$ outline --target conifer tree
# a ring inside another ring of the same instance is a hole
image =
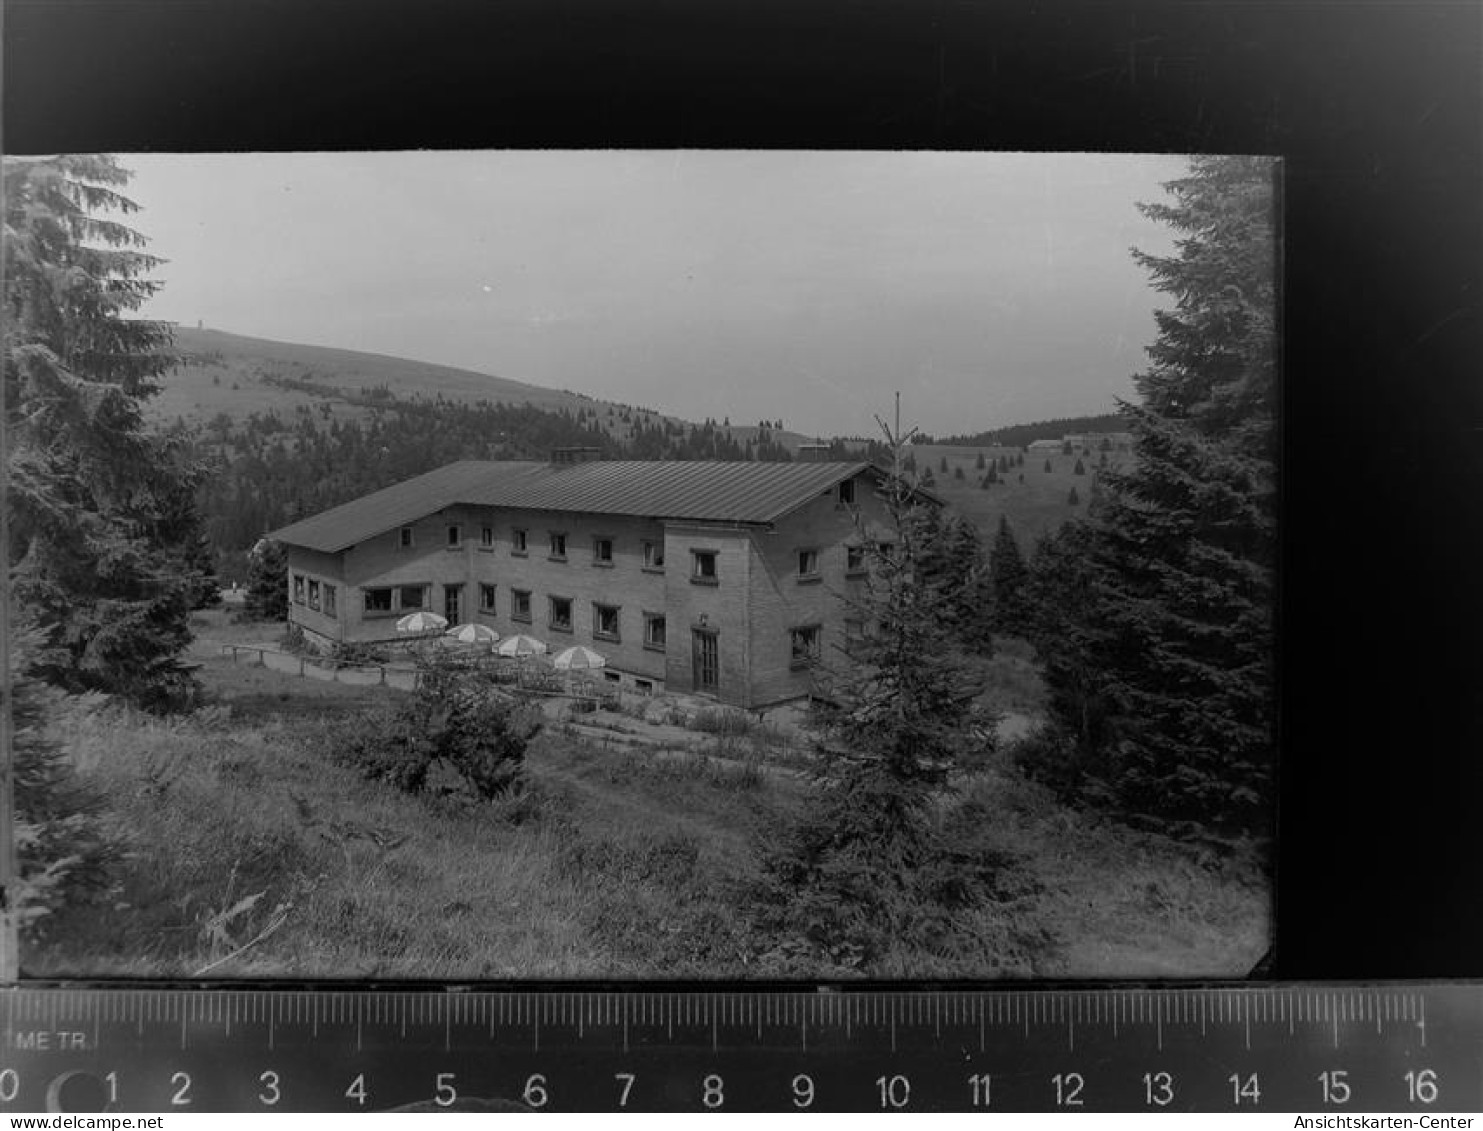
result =
[[[10,443],[11,531],[10,560],[17,600],[29,610],[40,636],[30,672],[67,690],[115,692],[141,705],[161,709],[190,701],[196,684],[178,658],[189,641],[188,612],[207,586],[199,558],[198,532],[187,498],[202,475],[183,448],[149,431],[141,408],[173,361],[169,327],[130,317],[159,286],[146,277],[159,261],[140,250],[145,237],[102,214],[135,212],[135,205],[117,191],[129,176],[109,157],[65,156],[5,160],[5,375]]]
[[[288,562],[286,549],[281,543],[265,538],[259,540],[248,554],[249,575],[246,600],[246,610],[253,619],[269,621],[286,621],[288,613]]]
[[[880,493],[889,519],[884,530],[861,524],[861,541],[870,573],[857,612],[873,628],[849,650],[847,664],[823,667],[816,703],[823,740],[815,797],[787,840],[764,855],[764,870],[771,884],[767,901],[780,927],[801,935],[811,948],[840,965],[859,966],[890,944],[921,932],[923,900],[939,905],[968,897],[963,875],[954,876],[950,893],[940,889],[944,849],[931,822],[932,803],[943,793],[964,741],[964,721],[978,687],[944,641],[944,626],[954,615],[943,599],[954,565],[943,549],[944,528],[935,506],[915,495],[901,477],[887,476]],[[902,443],[887,431],[899,459]]]
[[[1073,474],[1078,476],[1085,475],[1085,467],[1081,459],[1078,459],[1075,464],[1073,470]]]
[[[995,609],[995,625],[1004,632],[1022,632],[1028,619],[1025,614],[1025,592],[1028,570],[1007,516],[1001,514],[994,542],[989,553],[989,566]]]
[[[976,470],[981,471],[985,470],[986,465],[986,461],[984,453],[980,451],[977,456],[975,466]]]
[[[1097,673],[1096,698],[1106,706],[1106,725],[1085,740],[1102,780],[1124,808],[1197,828],[1263,833],[1268,825],[1274,758],[1272,719],[1272,576],[1275,558],[1275,272],[1271,162],[1258,157],[1193,158],[1189,176],[1165,185],[1174,202],[1140,207],[1181,234],[1173,256],[1135,255],[1174,305],[1156,314],[1160,334],[1149,352],[1151,366],[1135,380],[1141,403],[1122,407],[1137,440],[1130,469],[1107,472],[1088,550],[1094,598],[1072,639],[1055,646],[1080,650],[1079,664]]]
[[[1079,505],[1080,501],[1079,495],[1075,486],[1073,485],[1068,495],[1067,501],[1068,505],[1073,506]]]

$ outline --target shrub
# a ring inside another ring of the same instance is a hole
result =
[[[750,733],[756,725],[750,716],[743,712],[732,709],[707,707],[698,711],[688,724],[690,729],[710,734],[723,735],[744,736]]]
[[[375,780],[385,781],[409,793],[421,793],[432,789],[435,769],[450,771],[481,798],[498,797],[521,783],[525,749],[540,727],[539,717],[530,710],[506,704],[495,697],[477,667],[458,657],[435,653],[418,660],[418,691],[396,703],[383,704],[327,736],[333,756]]]
[[[1044,786],[1063,803],[1072,804],[1095,799],[1101,792],[1085,747],[1079,744],[1075,735],[1062,727],[1051,724],[1038,728],[1009,746],[1009,757],[1018,770],[1028,779]]]
[[[387,663],[390,657],[389,653],[385,648],[358,642],[337,641],[332,644],[328,654],[330,658],[348,664],[357,664],[374,665]]]
[[[64,706],[69,710],[85,709],[107,700],[97,695],[81,698],[66,696],[18,671],[27,648],[22,646],[6,660],[12,664],[14,840],[17,874],[10,902],[24,936],[33,943],[44,939],[48,932],[48,916],[68,906],[89,901],[105,891],[110,881],[107,861],[113,854],[102,833],[103,796],[78,777],[67,751],[45,735],[46,725]]]

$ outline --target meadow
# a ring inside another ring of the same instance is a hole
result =
[[[978,528],[986,546],[991,544],[1001,514],[1007,516],[1024,553],[1028,555],[1037,539],[1059,527],[1065,520],[1086,518],[1093,477],[1101,454],[1098,450],[1066,456],[1059,449],[1051,453],[1024,453],[1017,447],[967,447],[924,444],[911,447],[920,472],[930,468],[934,478],[933,490]],[[1000,472],[1001,482],[980,487],[984,473],[976,468],[980,453],[986,461],[1006,457],[1011,465],[1008,474]],[[1109,466],[1131,457],[1109,455]],[[1068,501],[1073,487],[1079,496],[1076,505]],[[1083,463],[1083,475],[1074,473],[1078,459]],[[1013,465],[1018,455],[1024,455],[1024,466]],[[943,459],[949,470],[942,471]]]
[[[498,979],[1241,977],[1270,945],[1269,889],[1255,861],[1214,854],[1069,809],[1017,773],[1005,749],[960,775],[944,807],[969,848],[1000,862],[990,898],[963,913],[958,937],[974,940],[949,952],[902,944],[864,966],[802,966],[788,940],[759,930],[751,904],[761,857],[809,802],[810,778],[797,758],[772,758],[770,744],[710,717],[691,724],[695,743],[662,747],[614,745],[554,719],[527,751],[528,789],[514,798],[480,802],[453,783],[417,798],[363,778],[327,756],[339,726],[391,691],[309,681],[203,654],[201,673],[209,702],[190,716],[165,720],[98,703],[75,703],[52,723],[80,771],[105,797],[104,821],[117,849],[111,890],[44,923],[23,956],[27,977]],[[1012,647],[986,663],[999,702],[1032,718],[1038,694],[1027,652]]]

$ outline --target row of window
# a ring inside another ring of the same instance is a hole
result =
[[[599,565],[612,565],[614,560],[614,538],[607,536],[595,536],[592,540],[592,563]],[[642,547],[644,568],[657,570],[664,569],[664,550],[662,540],[643,540]],[[554,560],[567,560],[569,538],[565,531],[549,531],[548,536],[548,557]],[[511,534],[511,554],[523,557],[529,553],[529,531],[524,528],[513,528]],[[449,523],[446,527],[446,547],[451,550],[461,549],[464,543],[463,526]],[[485,525],[480,528],[479,550],[492,551],[495,547],[494,526]],[[407,526],[399,529],[398,544],[401,549],[415,548],[415,528]]]
[[[430,586],[424,585],[363,588],[364,608],[368,615],[412,612],[429,607]],[[819,659],[822,628],[816,624],[790,628],[790,664],[795,668],[809,665]],[[622,641],[622,606],[592,602],[592,635],[595,640],[617,643]],[[550,594],[547,598],[545,627],[551,631],[572,633],[574,602],[572,598]],[[667,624],[665,615],[646,611],[642,615],[644,648],[663,651],[667,644]],[[510,593],[509,616],[516,623],[533,623],[533,593],[528,590],[511,588]],[[482,582],[479,587],[479,612],[497,614],[497,586]],[[858,640],[862,635],[858,622],[846,622],[847,640]],[[318,599],[319,583],[311,580],[308,584],[309,601]],[[330,612],[333,616],[334,586],[324,585]],[[296,577],[296,586],[301,586],[305,579]]]
[[[327,583],[295,573],[292,578],[292,594],[294,603],[308,607],[330,617],[337,617],[337,589],[335,585]]]
[[[370,587],[362,589],[364,613],[369,616],[401,614],[430,608],[430,585],[413,584],[388,587]],[[593,638],[614,642],[622,642],[621,606],[593,602]],[[547,600],[545,627],[553,631],[573,632],[573,598],[550,595]],[[509,615],[512,622],[533,623],[533,594],[528,590],[511,588],[509,602]],[[666,640],[664,615],[645,612],[643,644],[647,647],[663,650]],[[493,615],[498,612],[497,586],[482,582],[478,587],[480,613]],[[450,605],[450,617],[457,611]],[[454,590],[461,595],[460,585]]]
[[[691,549],[691,579],[702,584],[718,583],[717,551]],[[819,580],[819,549],[807,548],[797,551],[797,575],[800,580]],[[592,540],[591,564],[610,568],[614,563],[614,538],[596,535]],[[656,571],[663,570],[665,563],[663,542],[645,539],[641,544],[643,569]],[[568,562],[568,534],[552,530],[548,535],[548,560]],[[861,574],[865,569],[865,552],[862,546],[846,546],[846,573]],[[529,552],[528,530],[516,527],[512,531],[511,554],[525,557]],[[446,527],[448,549],[462,548],[462,526],[451,524]],[[482,526],[480,550],[494,549],[494,527]],[[412,548],[415,544],[414,527],[402,527],[399,534],[401,548]]]

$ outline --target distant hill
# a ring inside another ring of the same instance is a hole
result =
[[[1060,440],[1064,435],[1072,434],[1128,431],[1129,426],[1126,418],[1117,413],[1092,416],[1063,418],[1012,426],[970,434],[937,438],[938,445],[965,447],[1001,447],[1021,448],[1036,440],[1049,439]]]
[[[646,408],[534,385],[484,373],[365,352],[274,341],[215,330],[181,326],[174,332],[181,363],[162,380],[162,391],[147,404],[154,419],[204,425],[223,414],[233,423],[241,423],[253,414],[273,412],[291,420],[302,407],[327,419],[363,419],[377,406],[389,406],[393,401],[438,400],[472,404],[482,401],[518,405],[579,416],[623,444],[633,439],[634,423],[689,425],[687,421]],[[815,437],[771,429],[769,438],[793,451]],[[728,426],[729,435],[739,444],[758,440],[758,422]]]

